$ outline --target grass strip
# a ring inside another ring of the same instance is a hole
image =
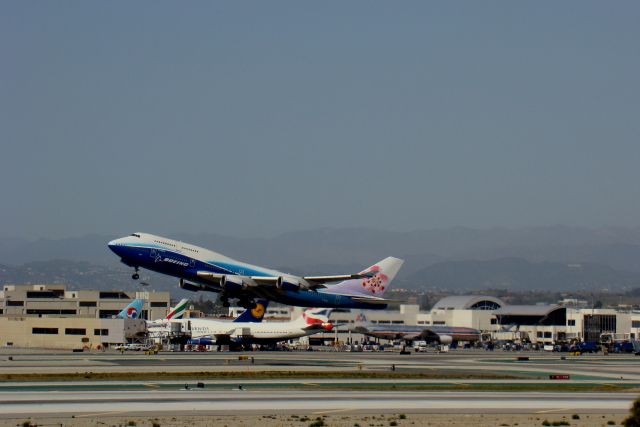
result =
[[[331,372],[319,371],[220,371],[208,372],[87,372],[65,373],[36,373],[0,374],[0,382],[15,382],[20,381],[41,382],[64,381],[143,381],[176,380],[196,379],[201,380],[230,379],[315,379],[319,378],[326,379],[458,379],[462,380],[469,379],[524,379],[529,377],[486,373],[466,373],[450,371],[426,372],[382,372],[360,371]]]

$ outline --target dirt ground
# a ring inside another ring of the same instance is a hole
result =
[[[307,426],[356,427],[413,426],[445,426],[449,427],[486,426],[517,426],[521,427],[551,425],[567,425],[585,427],[596,427],[612,425],[620,425],[626,414],[528,414],[524,415],[512,414],[487,414],[481,415],[465,414],[389,414],[367,415],[363,414],[351,415],[346,414],[316,415],[301,415],[196,416],[164,417],[98,417],[57,418],[7,419],[0,420],[0,427],[54,426],[73,427],[105,426],[122,427],[134,426],[145,427],[209,426],[214,427],[294,427]]]

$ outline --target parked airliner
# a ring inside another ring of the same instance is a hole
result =
[[[183,332],[184,328],[180,325],[191,325],[191,320],[182,321],[182,317],[186,311],[189,299],[182,299],[168,314],[165,318],[147,322],[146,326],[149,337],[154,338],[171,337],[173,330]],[[247,310],[231,322],[223,322],[228,325],[234,323],[260,323],[265,315],[269,301],[265,300],[257,300],[257,307],[251,310]]]
[[[254,344],[270,344],[311,335],[321,332],[331,331],[333,327],[328,318],[332,309],[311,308],[304,311],[301,316],[294,320],[285,322],[239,323],[202,319],[191,319],[181,321],[187,324],[192,337],[190,342],[195,345],[226,345],[239,344],[243,345]]]
[[[167,238],[145,233],[134,233],[128,236],[108,242],[109,248],[120,257],[122,262],[135,269],[133,280],[139,279],[138,268],[143,268],[179,278],[181,288],[192,291],[208,291],[219,292],[224,305],[229,306],[229,298],[238,298],[240,306],[247,308],[256,308],[255,298],[262,298],[290,305],[306,307],[385,309],[390,301],[382,297],[403,264],[403,260],[390,256],[357,274],[322,276],[297,276],[235,260],[210,250]]]
[[[409,325],[383,325],[379,324],[375,325],[370,323],[362,311],[356,317],[354,324],[349,329],[354,332],[363,334],[367,336],[389,340],[403,340],[407,342],[419,340],[429,342],[436,342],[444,345],[448,345],[454,342],[463,341],[474,342],[480,340],[481,332],[475,329],[464,327],[453,327],[438,325],[433,326]]]

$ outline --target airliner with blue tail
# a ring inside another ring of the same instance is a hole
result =
[[[135,319],[140,317],[142,313],[145,301],[144,299],[134,299],[122,310],[115,317],[124,319],[129,318]]]
[[[134,233],[128,236],[114,240],[108,243],[109,248],[120,257],[123,263],[135,269],[133,280],[139,279],[139,267],[175,277],[180,279],[180,288],[191,291],[208,291],[220,293],[221,300],[225,306],[229,306],[229,299],[236,298],[240,306],[252,309],[256,307],[256,297],[285,304],[304,307],[337,308],[385,309],[390,301],[383,297],[404,261],[390,256],[357,274],[322,276],[298,276],[238,261],[207,249],[171,239],[146,233]]]

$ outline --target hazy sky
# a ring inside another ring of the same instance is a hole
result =
[[[325,226],[369,226],[397,231],[460,225],[476,227],[562,224],[573,225],[640,225],[640,2],[497,2],[376,2],[368,0],[316,2],[171,2],[3,1],[0,11],[0,236],[57,237],[99,233],[124,234],[136,230],[167,234],[182,231],[254,236]]]

